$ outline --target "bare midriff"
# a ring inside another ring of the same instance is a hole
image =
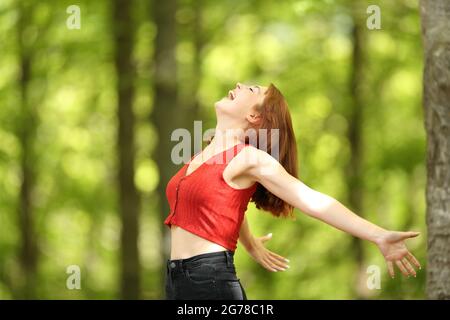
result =
[[[194,234],[176,225],[172,224],[171,227],[171,255],[170,259],[184,259],[189,258],[193,256],[206,253],[222,251],[226,251],[226,248]]]

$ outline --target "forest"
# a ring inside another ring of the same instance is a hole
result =
[[[163,299],[165,266],[170,250],[169,230],[163,223],[169,211],[165,190],[168,180],[181,167],[170,159],[175,143],[170,136],[177,127],[190,131],[193,145],[195,121],[201,121],[201,133],[215,127],[214,104],[239,82],[266,85],[274,83],[285,95],[292,117],[299,156],[299,179],[309,186],[335,198],[362,217],[390,230],[415,230],[422,234],[406,243],[423,266],[415,278],[389,277],[384,259],[375,246],[314,220],[295,209],[296,220],[276,218],[250,204],[246,215],[254,236],[273,235],[266,248],[290,259],[290,269],[272,274],[263,268],[238,244],[235,261],[239,277],[250,299],[450,299],[450,245],[450,2],[446,0],[319,0],[212,0],[96,0],[41,0],[1,0],[0,13],[0,299]],[[378,288],[368,285],[375,269],[381,279]]]

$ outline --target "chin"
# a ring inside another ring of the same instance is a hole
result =
[[[216,102],[215,103],[215,108],[218,109],[226,109],[229,101],[226,101],[229,99],[224,98]]]

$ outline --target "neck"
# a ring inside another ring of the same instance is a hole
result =
[[[244,130],[236,128],[221,128],[218,124],[215,129],[214,136],[210,144],[216,149],[227,149],[239,143],[244,142],[244,138],[243,136]]]

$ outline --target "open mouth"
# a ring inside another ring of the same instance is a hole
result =
[[[235,94],[231,89],[228,94],[228,98],[231,100],[234,100],[236,98]]]

